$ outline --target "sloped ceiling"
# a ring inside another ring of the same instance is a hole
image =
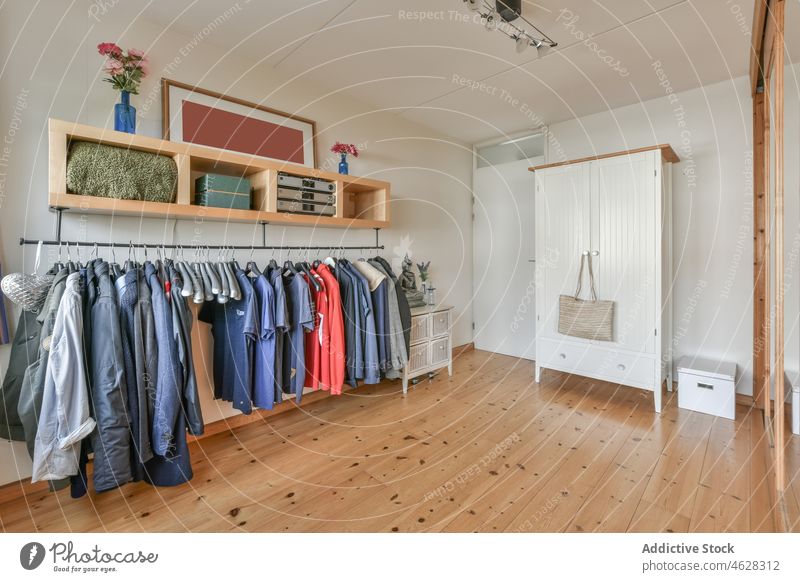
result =
[[[523,2],[523,13],[560,44],[553,52],[539,59],[533,50],[517,54],[513,42],[498,32],[487,32],[461,0],[293,0],[242,2],[241,9],[224,23],[225,34],[214,34],[213,42],[235,49],[258,61],[328,89],[340,91],[376,109],[384,109],[467,142],[476,142],[534,127],[662,96],[667,82],[676,92],[748,74],[753,0],[541,0]],[[190,35],[215,19],[221,11],[220,3],[209,0],[173,0],[151,4],[138,15]],[[787,40],[798,37],[798,0],[789,0]],[[798,55],[790,43],[790,59]]]

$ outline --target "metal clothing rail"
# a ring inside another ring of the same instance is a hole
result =
[[[128,242],[107,242],[69,241],[61,239],[62,208],[54,208],[57,214],[57,218],[55,231],[56,239],[52,240],[37,240],[20,237],[19,245],[37,245],[52,246],[114,248],[172,249],[191,250],[195,248],[206,250],[354,250],[384,250],[385,246],[380,244],[379,236],[380,228],[375,228],[375,245],[338,245],[334,244],[320,245],[267,245],[266,229],[268,222],[261,221],[262,231],[262,245],[218,245],[196,244],[163,244],[157,243],[153,244]]]
[[[335,244],[319,245],[246,245],[164,244],[156,243],[152,244],[128,242],[99,242],[56,240],[39,240],[20,238],[20,245],[37,245],[41,243],[45,246],[54,246],[77,247],[120,248],[169,249],[182,249],[188,251],[196,248],[202,250],[330,250],[385,250],[385,245],[339,245]]]

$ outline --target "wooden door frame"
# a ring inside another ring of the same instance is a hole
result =
[[[753,102],[754,253],[753,364],[753,390],[755,404],[763,409],[765,418],[773,431],[775,447],[775,480],[777,491],[783,492],[785,485],[784,440],[785,435],[784,344],[784,105],[785,47],[784,42],[785,0],[756,0],[753,23],[750,77]],[[775,392],[774,405],[771,401],[770,379],[774,376]],[[770,160],[770,146],[774,134],[775,160]],[[770,183],[774,174],[774,201],[771,196]],[[774,336],[774,354],[770,349],[771,332]],[[770,313],[774,313],[774,330],[771,329]],[[770,272],[770,258],[774,264],[774,273]],[[774,76],[774,96],[770,88]],[[774,226],[774,237],[770,231]]]

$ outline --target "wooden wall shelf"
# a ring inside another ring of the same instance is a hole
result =
[[[390,184],[384,181],[339,174],[253,156],[184,143],[179,143],[68,122],[49,119],[49,206],[88,214],[111,214],[128,216],[242,222],[340,228],[389,228]],[[66,192],[66,167],[69,144],[72,140],[98,143],[171,156],[178,166],[177,196],[174,203],[146,202],[77,195]],[[279,172],[334,181],[336,185],[336,216],[327,217],[277,212],[277,176]],[[206,172],[249,177],[253,187],[253,210],[226,209],[198,206],[193,203],[195,178]]]

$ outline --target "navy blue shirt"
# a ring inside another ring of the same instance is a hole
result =
[[[259,274],[256,278],[252,279],[255,293],[257,310],[259,315],[259,335],[256,343],[254,361],[253,398],[254,404],[258,407],[272,409],[275,401],[275,306],[274,289],[264,275]]]
[[[246,414],[252,413],[253,381],[253,367],[255,344],[258,337],[258,317],[253,286],[241,269],[236,269],[236,276],[241,292],[241,300],[230,299],[225,304],[206,302],[198,315],[199,320],[212,324],[212,333],[214,340],[214,374],[215,398],[220,398],[233,403],[234,408]]]

